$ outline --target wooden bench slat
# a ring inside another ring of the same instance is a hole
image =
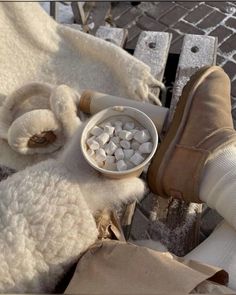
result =
[[[174,84],[172,97],[167,126],[168,127],[173,117],[177,103],[182,92],[183,88],[191,76],[200,68],[207,65],[214,65],[216,61],[217,39],[218,38],[206,36],[192,35],[185,35],[177,69],[175,82]],[[170,251],[175,251],[175,255],[183,255],[189,252],[193,248],[197,246],[199,242],[199,235],[200,233],[199,228],[202,209],[202,205],[191,203],[188,205],[179,200],[163,200],[163,203],[166,203],[164,207],[164,212],[166,212],[166,217],[163,224],[165,224],[166,229],[172,229],[172,236],[179,232],[179,236],[175,235],[175,242],[178,247],[177,252],[173,246],[173,241],[168,240],[168,247]],[[161,236],[160,226],[156,226],[155,231],[151,234],[152,238]],[[157,216],[160,216],[163,212],[163,208],[157,210]]]
[[[58,16],[58,3],[53,1],[50,1],[50,16],[53,17],[57,22]]]
[[[164,80],[163,79],[164,73],[169,51],[172,35],[173,34],[162,32],[143,31],[140,35],[134,52],[134,56],[146,64],[151,68],[151,72],[154,77],[160,81]],[[149,221],[147,217],[145,217],[141,210],[143,205],[142,206],[142,202],[136,209],[134,215],[133,221],[130,229],[130,226],[126,226],[126,230],[125,235],[128,239],[130,234],[131,239],[148,239],[149,237],[148,231],[149,225]],[[158,96],[159,94],[159,88],[155,88],[151,91]],[[146,198],[150,204],[150,193],[149,195]],[[135,208],[133,205],[133,212]],[[166,103],[162,101],[163,104]]]
[[[96,33],[96,37],[98,37],[109,42],[111,42],[115,44],[120,47],[123,47],[126,41],[128,35],[128,31],[125,29],[100,26],[97,31]],[[133,219],[134,213],[136,206],[136,202],[134,202],[130,204],[126,206],[125,206],[118,211],[111,213],[112,212],[108,213],[108,214],[114,214],[114,216],[118,216],[122,227],[124,236],[127,241],[128,239],[130,234],[132,221]],[[102,215],[107,216],[107,214],[106,210],[102,211]]]
[[[90,12],[90,15],[92,15],[92,17],[94,25],[93,29],[91,30],[91,34],[96,34],[97,29],[101,26],[105,25],[106,19],[110,14],[111,8],[111,3],[109,2],[102,1],[100,2],[94,2],[94,5]]]
[[[123,47],[127,38],[128,34],[127,30],[126,29],[116,28],[110,27],[100,26],[97,31],[96,33],[96,37],[98,37],[102,39],[113,43],[117,45],[118,46]]]
[[[150,66],[152,75],[156,78],[162,80],[168,55],[172,35],[169,33],[161,32],[143,31],[140,35],[134,52],[134,56],[149,66]]]
[[[85,25],[87,19],[87,15],[86,17],[83,7],[83,3],[81,2],[76,1],[72,1],[71,3],[71,7],[74,17],[74,19],[77,24],[81,24]]]
[[[217,38],[215,37],[189,34],[184,37],[183,44],[179,60],[174,87],[173,86],[173,91],[167,126],[169,125],[172,120],[177,103],[182,92],[183,88],[191,76],[200,68],[207,65],[213,65],[216,63],[217,47]]]
[[[164,32],[143,31],[140,35],[134,52],[134,56],[148,65],[151,69],[151,73],[157,80],[162,81],[163,79],[166,64],[168,56],[171,41],[172,37],[172,34]],[[160,89],[156,88],[151,91],[159,97],[159,90]],[[163,106],[165,103],[165,101],[162,101]]]
[[[152,239],[161,241],[167,246],[169,250],[177,255],[184,255],[187,253],[198,244],[200,219],[202,208],[202,204],[187,204],[183,201],[170,199],[162,199],[161,197],[155,196],[156,201],[152,204],[152,193],[146,197],[146,203],[148,203],[149,221],[142,217],[142,222],[145,226],[142,224],[142,230],[140,233],[138,224],[141,222],[138,218],[138,216],[145,216],[140,213],[148,212],[146,207],[145,209],[145,200],[143,201],[137,206],[135,214],[134,222],[131,229],[131,236],[135,239],[146,238],[150,237]],[[217,43],[214,37],[190,35],[185,35],[183,46],[181,53],[174,86],[171,107],[172,115],[174,111],[183,87],[186,83],[191,75],[199,68],[205,65],[212,65],[215,63],[216,55],[216,47]],[[146,63],[149,63],[152,67],[155,66],[155,61],[147,59]],[[148,41],[143,41],[143,48],[148,47]],[[154,219],[150,217],[152,212],[156,212]],[[155,76],[156,72],[152,71]],[[143,51],[145,55],[145,49]]]

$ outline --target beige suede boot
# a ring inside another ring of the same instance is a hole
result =
[[[199,198],[199,192],[201,179],[207,160],[214,155],[224,147],[236,141],[236,133],[234,130],[231,114],[230,85],[230,79],[221,68],[216,66],[201,68],[190,80],[184,88],[182,95],[178,103],[174,117],[170,127],[164,139],[154,157],[148,171],[148,183],[152,191],[164,197],[171,197],[183,199],[189,202],[202,202]]]

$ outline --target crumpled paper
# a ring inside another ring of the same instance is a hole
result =
[[[180,259],[167,252],[163,253],[149,249],[145,247],[141,247],[128,243],[112,240],[104,240],[98,242],[87,251],[80,259],[73,277],[65,291],[66,294],[74,293],[79,294],[144,294],[170,293],[204,293],[216,293],[220,294],[233,293],[228,287],[219,284],[226,284],[228,280],[228,275],[224,270],[211,266],[199,263],[195,261],[186,261],[180,257]]]

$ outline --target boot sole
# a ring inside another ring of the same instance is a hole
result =
[[[165,192],[162,181],[164,174],[165,170],[172,155],[174,151],[176,145],[179,141],[184,131],[186,122],[187,122],[189,113],[191,109],[193,98],[197,88],[208,75],[216,70],[223,70],[216,66],[206,66],[193,75],[185,86],[183,90],[182,94],[177,104],[176,110],[168,131],[166,135],[159,148],[154,156],[147,173],[147,181],[150,188],[152,192],[157,194],[165,198],[170,198]]]

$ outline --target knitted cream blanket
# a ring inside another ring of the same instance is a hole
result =
[[[2,99],[13,90],[25,83],[36,80],[53,84],[66,84],[78,90],[88,88],[103,92],[135,99],[148,99],[149,92],[148,85],[153,84],[154,80],[150,73],[150,68],[127,53],[122,49],[115,45],[79,31],[70,27],[56,23],[41,7],[38,3],[26,2],[1,2],[0,5],[0,76],[0,94]]]

